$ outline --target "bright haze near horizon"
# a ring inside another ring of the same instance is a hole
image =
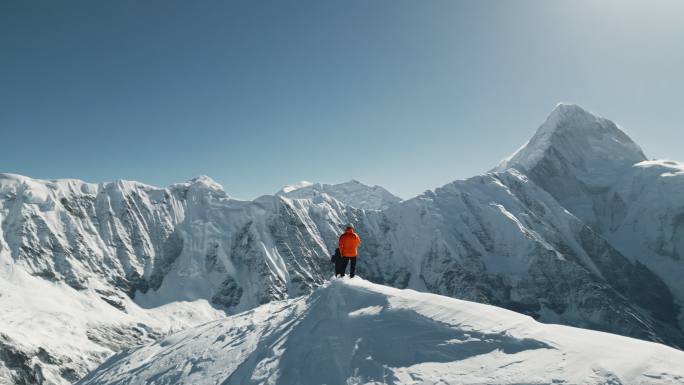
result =
[[[221,183],[230,195],[247,200],[301,180],[332,183],[354,179],[383,186],[403,198],[489,170],[526,141],[558,102],[572,102],[620,124],[650,157],[684,160],[681,149],[682,93],[684,81],[684,1],[507,1],[311,1],[3,1],[0,6],[0,171],[40,178],[76,178],[94,182],[128,179],[163,186],[205,173]]]

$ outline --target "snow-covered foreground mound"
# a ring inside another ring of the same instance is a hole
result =
[[[269,303],[253,310],[187,330],[151,344],[117,354],[77,384],[83,385],[126,384],[212,384],[351,384],[374,383],[401,384],[540,384],[555,383],[586,384],[678,384],[684,383],[684,352],[662,345],[610,334],[556,325],[541,324],[528,317],[501,308],[408,290],[400,290],[356,279],[332,281],[306,297]]]

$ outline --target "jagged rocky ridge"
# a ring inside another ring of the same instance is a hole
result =
[[[42,383],[69,383],[117,349],[167,332],[179,312],[164,312],[163,323],[150,320],[151,313],[181,304],[203,316],[173,325],[178,328],[220,315],[205,307],[209,305],[232,314],[271,301],[306,294],[330,276],[328,257],[343,223],[355,223],[363,237],[359,270],[370,281],[499,305],[550,322],[591,328],[684,347],[682,308],[684,295],[680,280],[684,266],[679,253],[684,249],[682,191],[684,168],[674,163],[644,161],[643,153],[618,127],[575,106],[559,105],[530,142],[491,173],[450,184],[406,201],[378,199],[378,190],[351,181],[352,189],[311,188],[302,186],[251,201],[232,200],[219,185],[205,176],[163,189],[127,181],[97,185],[74,180],[43,181],[9,174],[0,176],[0,258],[4,275],[26,273],[22,283],[40,280],[76,296],[86,296],[99,310],[119,314],[127,320],[84,324],[79,334],[94,336],[94,347],[73,359],[73,352],[37,341],[29,346],[20,346],[21,334],[5,336],[10,346],[23,352],[20,360],[0,357],[0,377],[16,384],[31,377],[22,368],[46,372]],[[71,372],[64,373],[40,360],[41,348],[58,360],[72,359]],[[125,339],[119,345],[106,347],[114,335],[136,335],[129,330],[139,323],[147,337]],[[15,315],[3,314],[0,321],[11,322]],[[65,308],[62,318],[75,317]]]

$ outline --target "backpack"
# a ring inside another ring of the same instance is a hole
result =
[[[340,249],[338,248],[336,248],[334,253],[331,257],[330,261],[331,263],[335,263],[341,258]]]

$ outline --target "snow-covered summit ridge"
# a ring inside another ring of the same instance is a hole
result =
[[[120,179],[109,182],[94,183],[72,178],[48,179],[39,179],[17,174],[9,173],[0,173],[0,193],[15,193],[20,190],[32,195],[43,193],[58,196],[74,192],[86,194],[97,194],[99,190],[115,189],[124,192],[129,192],[137,190],[150,191],[162,191],[166,189],[175,190],[182,189],[211,190],[221,196],[230,197],[225,192],[223,186],[208,176],[204,175],[200,175],[185,182],[177,183],[173,184],[166,188],[152,185],[137,181]]]
[[[276,195],[296,199],[310,199],[318,195],[326,194],[349,206],[369,210],[381,210],[401,201],[402,199],[394,195],[382,187],[377,185],[371,186],[366,185],[354,179],[349,181],[337,184],[314,183],[303,181],[296,184],[283,187]]]
[[[37,183],[56,187],[62,185],[74,185],[74,184],[91,186],[95,187],[99,185],[134,186],[145,187],[151,189],[163,189],[160,187],[133,180],[118,179],[110,182],[88,182],[80,179],[70,178],[44,179],[34,178],[18,174],[10,173],[0,173],[0,186],[14,185],[24,183],[28,184]],[[172,185],[202,185],[212,189],[223,190],[223,186],[208,176],[204,175],[199,175],[185,182],[180,183],[176,183]]]
[[[208,176],[204,175],[200,175],[193,178],[186,182],[178,183],[171,185],[169,189],[177,191],[192,191],[201,194],[210,194],[219,199],[223,198],[227,199],[231,198],[225,191],[222,185],[217,182]]]
[[[206,175],[199,175],[189,180],[187,183],[193,185],[200,185],[211,189],[218,190],[224,190],[223,186],[208,176]]]
[[[289,193],[290,193],[296,190],[308,187],[313,185],[314,183],[307,181],[300,181],[300,182],[290,185],[286,185],[276,194],[281,195]]]
[[[552,162],[562,161],[586,174],[591,174],[599,179],[616,170],[631,166],[647,159],[639,146],[612,121],[598,116],[576,105],[562,103],[557,105],[531,139],[511,156],[500,163],[493,171],[502,171],[513,166],[529,172],[545,160]]]
[[[526,316],[497,307],[408,290],[402,290],[376,284],[361,279],[332,281],[305,297],[266,304],[252,310],[177,333],[153,343],[117,354],[81,381],[78,385],[146,384],[150,382],[181,385],[238,384],[371,384],[384,383],[407,384],[449,383],[468,384],[568,383],[577,384],[680,384],[684,377],[684,352],[657,344],[609,334],[563,326],[541,324]]]

